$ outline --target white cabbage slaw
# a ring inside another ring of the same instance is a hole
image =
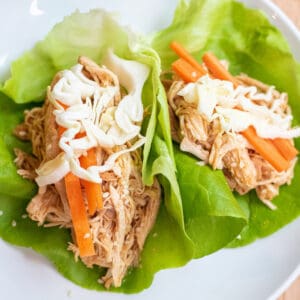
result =
[[[256,130],[259,137],[272,139],[277,138],[291,139],[300,136],[300,127],[291,128],[292,116],[288,114],[284,116],[276,112],[277,108],[284,103],[286,94],[280,94],[278,98],[273,101],[272,93],[275,87],[270,87],[267,93],[260,93],[255,86],[246,87],[239,85],[236,89],[231,82],[217,79],[212,79],[207,75],[200,77],[196,83],[188,83],[184,88],[179,91],[178,95],[182,96],[188,103],[196,103],[199,113],[203,116],[210,122],[215,119],[218,118],[224,132],[242,132],[252,125]],[[270,108],[255,103],[255,100],[262,100],[266,102],[273,102]]]
[[[117,56],[110,49],[105,60],[105,66],[116,75],[121,85],[126,89],[127,93],[116,106],[107,107],[119,92],[119,87],[114,86],[102,87],[94,81],[86,77],[82,71],[83,67],[80,63],[70,69],[61,72],[61,77],[49,92],[50,100],[55,105],[54,115],[58,125],[66,128],[59,141],[59,147],[63,150],[58,156],[39,167],[36,171],[38,175],[35,180],[39,186],[43,186],[55,183],[62,179],[67,173],[71,172],[82,179],[97,183],[102,183],[100,173],[113,169],[115,160],[122,154],[135,150],[145,144],[145,137],[140,135],[141,125],[143,118],[142,90],[149,73],[149,68],[139,62],[122,59]],[[136,140],[131,147],[116,152],[110,155],[102,166],[92,166],[86,169],[82,168],[78,158],[91,148],[99,146],[106,148],[123,145],[134,138]],[[76,135],[83,132],[87,135],[76,139]]]

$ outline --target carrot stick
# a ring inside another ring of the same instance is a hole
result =
[[[86,136],[86,132],[81,132],[77,133],[75,137],[78,138],[76,139],[82,138]]]
[[[81,257],[90,256],[95,254],[93,243],[91,236],[90,229],[85,206],[84,201],[81,190],[80,179],[71,172],[64,177],[67,197],[70,209],[72,222],[79,251]],[[58,132],[60,138],[66,128],[59,125]]]
[[[288,169],[290,164],[289,163],[280,153],[271,141],[266,139],[261,138],[257,135],[254,127],[250,126],[246,130],[242,132],[242,134],[249,142],[259,154],[273,166],[278,172],[284,171]]]
[[[81,180],[82,183],[85,189],[88,203],[89,215],[91,216],[95,214],[96,210],[102,208],[103,204],[102,203],[102,193],[101,186],[100,184],[84,180]],[[86,169],[91,166],[97,164],[96,159],[95,149],[94,148],[87,151],[87,155],[85,156],[83,155],[79,158],[81,167],[85,168]]]
[[[188,62],[191,65],[199,72],[200,76],[202,76],[206,74],[206,72],[199,62],[195,59],[193,57],[184,47],[177,42],[175,41],[173,41],[170,45],[171,49],[181,58]]]
[[[203,55],[202,59],[205,64],[214,77],[219,78],[217,79],[225,80],[229,81],[233,83],[234,87],[237,87],[238,85],[237,81],[236,80],[226,69],[220,62],[216,56],[213,53],[209,52],[208,52]]]
[[[69,106],[65,104],[58,100],[56,100],[59,104],[60,105],[62,106],[64,110],[68,109],[69,107]]]
[[[88,205],[89,214],[90,216],[94,215],[97,209],[101,209],[103,205],[102,200],[102,194],[101,185],[96,183],[90,182],[85,180],[81,180],[81,182],[85,189]],[[88,152],[87,156],[83,156],[83,155],[79,158],[81,167],[85,168],[86,169],[92,165],[96,165],[96,162],[95,149],[89,149]],[[66,129],[65,127],[59,126],[58,129],[58,133],[60,137]],[[76,138],[81,138],[87,135],[84,131],[83,133],[79,132],[76,136]]]
[[[70,172],[65,177],[65,184],[67,196],[68,201],[70,209],[73,226],[77,243],[81,257],[83,257],[95,255],[95,251],[91,235],[90,228],[82,195],[80,182],[79,178]]]
[[[196,82],[201,76],[197,69],[196,69],[185,60],[181,58],[177,60],[172,64],[172,68],[176,74],[186,82]]]
[[[273,143],[282,156],[289,161],[290,161],[295,158],[298,153],[298,151],[292,144],[288,139],[277,138],[271,141],[273,142]]]

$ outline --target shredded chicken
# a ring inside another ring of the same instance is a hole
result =
[[[282,172],[278,172],[263,158],[258,154],[241,134],[234,132],[224,132],[221,127],[220,120],[216,118],[209,122],[205,116],[200,114],[195,103],[186,101],[179,93],[187,85],[175,76],[172,85],[168,79],[166,87],[171,119],[171,129],[173,141],[180,143],[180,149],[194,155],[200,159],[206,164],[211,165],[213,169],[222,169],[229,185],[231,189],[244,194],[255,188],[258,197],[269,207],[274,208],[269,201],[278,195],[280,186],[291,182],[296,159],[290,165],[289,170]],[[286,94],[281,93],[259,81],[251,78],[243,74],[237,77],[239,84],[245,86],[255,86],[260,93],[265,93],[272,92],[273,101],[268,101],[257,99],[253,100],[255,104],[273,108],[273,111],[283,117],[290,113],[290,109],[288,105],[288,98]],[[281,104],[275,107],[273,104],[275,98],[282,98]]]
[[[112,285],[116,287],[120,286],[127,271],[130,267],[138,266],[140,254],[148,234],[153,226],[159,209],[161,189],[156,179],[152,186],[144,186],[141,174],[142,162],[139,149],[119,156],[115,163],[113,170],[101,173],[103,198],[103,208],[97,211],[89,220],[96,255],[82,258],[87,267],[98,266],[107,268],[107,272],[100,280],[107,289]],[[57,156],[61,151],[58,144],[58,128],[53,113],[54,107],[47,97],[43,106],[25,112],[25,122],[16,128],[15,133],[21,139],[31,141],[33,155],[29,155],[16,148],[16,164],[18,168],[18,173],[24,177],[33,180],[37,175],[34,169]],[[39,188],[38,194],[30,202],[27,209],[30,218],[45,226],[58,226],[72,229],[72,222],[64,183],[61,179],[58,183]],[[80,57],[79,61],[84,67],[83,71],[86,76],[102,86],[119,86],[118,77],[106,68],[101,68],[95,63],[84,57]],[[127,145],[117,146],[112,149],[96,148],[97,164],[101,165],[110,154],[131,145],[127,142]],[[79,250],[73,237],[73,243],[69,244],[68,249],[74,252],[76,258],[79,258]],[[113,100],[111,105],[117,105],[121,98],[121,91]],[[58,73],[52,83],[51,90],[60,77],[60,73]],[[85,199],[84,189],[82,192]]]

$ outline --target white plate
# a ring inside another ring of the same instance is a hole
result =
[[[151,287],[142,293],[130,296],[110,293],[100,293],[83,289],[66,280],[42,257],[30,250],[12,246],[0,240],[0,277],[1,299],[29,299],[33,300],[50,299],[89,299],[156,299],[200,299],[210,300],[229,299],[233,300],[242,299],[275,299],[299,272],[295,271],[300,261],[300,218],[275,234],[269,237],[242,248],[231,250],[223,250],[202,259],[193,261],[183,268],[162,271],[157,274]],[[131,24],[134,29],[144,32],[150,32],[161,28],[169,24],[177,1],[167,0],[163,1],[157,0],[146,1],[132,0],[121,1],[93,0],[86,1],[74,0],[55,0],[49,1],[25,0],[21,1],[13,0],[0,2],[0,30],[2,42],[0,46],[0,77],[4,78],[7,74],[9,63],[47,33],[53,25],[76,8],[85,11],[89,8],[100,7],[109,10],[118,11],[124,24]],[[243,0],[250,6],[262,9],[276,26],[280,28],[288,39],[292,49],[299,61],[300,52],[295,51],[300,48],[300,34],[284,14],[267,0]]]

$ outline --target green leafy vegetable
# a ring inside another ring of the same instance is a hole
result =
[[[283,186],[280,190],[280,196],[275,199],[274,202],[279,209],[272,211],[267,207],[263,205],[253,192],[249,194],[249,200],[243,197],[242,201],[246,201],[249,206],[250,213],[249,224],[241,233],[241,238],[234,241],[229,245],[233,247],[245,245],[253,241],[257,238],[262,238],[272,233],[285,225],[292,220],[298,217],[300,213],[299,188],[298,183],[300,179],[300,164],[298,163],[295,169],[295,174],[292,185],[288,186]]]
[[[172,62],[176,60],[176,56],[169,46],[171,42],[175,40],[179,42],[200,61],[202,54],[209,50],[214,52],[217,56],[230,62],[230,71],[234,74],[245,73],[271,85],[275,85],[279,90],[288,92],[289,102],[292,108],[294,117],[294,124],[300,124],[300,66],[294,59],[287,43],[282,35],[267,19],[261,11],[246,8],[243,4],[230,0],[193,0],[188,3],[181,0],[177,8],[173,21],[170,26],[153,36],[152,45],[161,58],[163,70],[169,70]],[[237,246],[249,243],[259,237],[263,237],[274,232],[300,215],[299,187],[296,185],[299,181],[300,171],[298,162],[295,171],[295,176],[291,185],[282,187],[279,196],[275,198],[273,202],[279,209],[274,212],[264,206],[253,192],[248,195],[240,196],[235,195],[245,212],[249,214],[249,223],[244,229],[239,240],[234,241],[230,246]],[[201,184],[208,173],[216,173],[206,168],[196,180],[191,175],[191,184]],[[179,175],[185,167],[181,162],[187,154],[182,154],[181,160],[176,160]],[[207,191],[211,191],[219,185],[216,179],[212,179],[212,183]],[[189,195],[189,192],[181,194],[185,202]],[[300,147],[300,142],[297,138],[296,146]],[[183,185],[179,176],[179,186]]]
[[[184,213],[186,224],[186,231],[195,243],[195,257],[200,257],[213,252],[225,246],[238,235],[245,224],[246,217],[235,198],[232,194],[221,171],[212,171],[210,167],[197,165],[198,160],[182,152],[176,146],[175,157],[178,173],[177,175],[180,188],[182,194]]]
[[[1,193],[10,196],[21,198],[33,196],[36,191],[35,185],[28,181],[26,181],[16,174],[17,170],[14,161],[15,156],[13,152],[14,147],[22,148],[24,150],[30,150],[30,145],[19,142],[12,134],[15,126],[23,120],[23,112],[26,106],[17,105],[13,103],[6,97],[1,94],[0,109],[1,120],[0,125],[0,179]]]

